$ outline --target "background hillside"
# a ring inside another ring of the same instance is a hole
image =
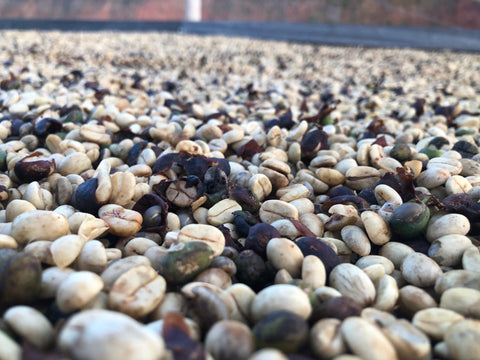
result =
[[[480,0],[314,0],[203,0],[203,20],[312,22],[333,23],[345,23],[371,25],[398,25],[480,29]],[[80,19],[103,20],[181,20],[184,16],[184,1],[180,0],[0,0],[0,18],[9,19],[17,18],[38,19]]]

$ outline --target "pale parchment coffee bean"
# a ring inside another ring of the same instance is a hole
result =
[[[148,248],[156,246],[158,246],[158,244],[154,241],[150,239],[143,237],[136,237],[128,241],[123,250],[123,252],[125,256],[137,255],[144,255],[144,254]]]
[[[97,296],[102,289],[104,285],[101,277],[91,272],[85,271],[81,271],[70,274],[58,287],[56,299],[57,304],[60,310],[64,312],[69,312],[81,309]]]
[[[310,192],[309,190],[305,185],[301,184],[290,184],[289,186],[282,188],[278,189],[276,192],[276,196],[279,200],[283,201],[288,202],[302,198],[306,198],[308,197]]]
[[[185,314],[187,310],[187,299],[183,295],[178,292],[167,292],[164,297],[161,303],[153,310],[149,316],[150,320],[157,320],[162,319],[170,312],[177,312]]]
[[[107,268],[102,272],[101,277],[103,281],[104,285],[104,290],[108,291],[115,281],[125,272],[137,266],[141,265],[145,265],[150,266],[151,262],[146,256],[137,255],[133,255],[128,257],[115,260],[108,264]],[[121,257],[121,251],[119,251],[120,255]]]
[[[335,156],[330,155],[326,154],[317,153],[318,155],[313,158],[310,162],[310,168],[313,170],[319,168],[327,168],[335,166],[337,164],[337,160]]]
[[[139,212],[125,208],[119,205],[112,204],[108,204],[101,207],[98,212],[100,218],[108,224],[108,230],[111,234],[123,237],[130,236],[136,233],[141,229],[143,218]]]
[[[382,170],[386,172],[396,172],[396,168],[402,167],[402,163],[395,159],[391,157],[383,157],[385,158],[380,158],[375,165],[379,170]]]
[[[465,235],[470,231],[470,222],[464,215],[460,214],[453,213],[451,214],[447,214],[433,220],[431,219],[428,224],[426,233],[426,237],[428,241],[432,242],[437,239],[443,236],[448,235],[454,234]]]
[[[448,348],[446,343],[443,341],[439,342],[437,342],[433,348],[433,354],[438,357],[442,359],[450,359],[451,357],[451,355]]]
[[[272,285],[260,291],[255,297],[252,302],[251,309],[252,318],[255,323],[258,322],[273,312],[283,310],[290,311],[306,319],[310,316],[312,309],[308,296],[303,290],[293,285],[283,284]]]
[[[320,217],[315,214],[304,214],[300,216],[299,217],[299,221],[306,226],[311,231],[317,236],[319,237],[323,236],[324,232],[324,226],[323,222]]]
[[[450,270],[437,279],[434,289],[436,293],[440,295],[445,291],[451,288],[460,287],[472,288],[473,289],[480,290],[480,278],[477,272],[469,270]]]
[[[288,271],[292,278],[296,278],[300,277],[304,258],[303,254],[299,247],[291,240],[284,238],[273,238],[268,243],[266,249],[267,258],[268,260],[276,270],[284,269]]]
[[[61,214],[56,213],[52,211],[34,210],[19,214],[14,220],[12,224],[12,232],[11,236],[15,238],[20,245],[25,245],[33,241],[42,240],[52,241],[64,235],[68,235],[69,228],[67,218]]]
[[[189,207],[197,200],[198,196],[198,190],[197,186],[189,186],[186,179],[177,179],[169,184],[165,192],[165,196],[170,202],[176,206],[184,208]]]
[[[434,308],[438,306],[438,305],[434,298],[427,292],[421,288],[411,285],[406,285],[399,290],[399,299],[398,304],[400,309],[405,312],[412,315],[416,313],[421,310],[429,308]]]
[[[370,254],[371,249],[371,245],[369,240],[367,236],[360,227],[353,225],[348,225],[341,228],[341,233],[342,239],[353,252],[361,256],[366,256]]]
[[[404,202],[400,196],[397,191],[396,191],[391,187],[387,185],[383,184],[380,184],[376,186],[374,191],[375,197],[379,205],[383,205],[387,203],[388,203],[392,204],[392,208],[396,208]]]
[[[250,328],[246,325],[238,321],[232,320],[221,320],[213,325],[206,334],[205,343],[205,349],[217,360],[244,359],[248,358],[255,350],[255,342],[253,334]]]
[[[295,140],[300,140],[308,130],[308,122],[304,120],[302,120],[289,131],[289,133],[288,137]]]
[[[129,113],[125,112],[120,112],[122,113],[117,114],[114,120],[117,125],[122,129],[128,129],[129,126],[135,123],[137,119],[136,118],[135,116]]]
[[[342,230],[345,226],[349,225],[353,225],[357,223],[358,223],[358,216],[356,215],[347,215],[336,213],[335,213],[327,219],[325,222],[325,229],[330,232],[337,232]],[[332,237],[332,235],[328,236]]]
[[[154,246],[156,247],[151,247],[147,249],[143,255],[143,257],[145,257],[149,260],[149,264],[155,269],[159,269],[163,260],[168,254],[169,249],[163,246]],[[172,245],[176,247],[178,245]],[[128,258],[132,257],[130,256],[131,257],[126,257]]]
[[[462,163],[458,160],[453,158],[449,158],[444,156],[439,156],[441,157],[436,157],[429,160],[427,164],[427,169],[434,168],[444,169],[445,170],[449,172],[453,175],[456,175],[461,173],[462,169]]]
[[[322,181],[330,186],[336,186],[342,184],[345,180],[345,176],[339,171],[335,169],[323,167],[322,168],[318,168],[316,171],[316,176]]]
[[[257,174],[253,176],[250,179],[248,184],[250,189],[257,198],[259,201],[263,201],[272,191],[272,185],[270,181],[266,175],[262,174]]]
[[[106,359],[127,360],[135,360],[139,359],[150,360],[157,360],[165,356],[166,352],[162,337],[156,334],[140,323],[128,316],[120,313],[106,310],[85,310],[71,317],[63,327],[59,335],[58,342],[60,349],[74,358],[80,360],[102,360]]]
[[[141,180],[145,180],[141,178],[147,178],[152,176],[152,170],[150,166],[146,164],[143,164],[139,163],[131,166],[123,172],[128,173],[132,173],[135,177],[136,179]],[[148,150],[150,149],[145,149]]]
[[[217,152],[223,154],[227,150],[228,146],[228,144],[223,139],[219,138],[217,139],[213,139],[208,142],[209,150],[210,148],[211,153]]]
[[[55,190],[54,195],[55,202],[60,205],[64,205],[69,203],[72,197],[74,190],[72,183],[65,177],[59,177],[56,181],[54,187]]]
[[[379,171],[374,168],[366,166],[358,166],[352,168],[345,173],[346,179],[346,185],[351,188],[359,191],[363,189],[372,187],[379,181],[381,176]]]
[[[472,188],[472,186],[469,181],[465,178],[459,175],[453,175],[446,181],[445,186],[446,193],[449,195],[456,194],[467,194]]]
[[[399,297],[399,290],[395,279],[388,275],[384,275],[378,282],[376,288],[376,296],[374,301],[373,306],[377,309],[385,311],[392,311],[396,305]]]
[[[166,292],[166,282],[164,278],[156,273],[152,266],[140,265],[130,269],[121,275],[113,284],[110,290],[108,301],[111,309],[119,311],[136,318],[140,318],[151,312],[154,308],[160,304]]]
[[[84,270],[93,272],[99,274],[104,271],[107,266],[107,262],[108,260],[106,250],[102,242],[95,240],[91,240],[86,242],[81,251],[78,257],[76,262],[76,266],[78,270]]]
[[[287,163],[288,156],[284,150],[278,147],[274,146],[266,147],[266,151],[259,154],[258,157],[262,165],[270,169],[278,171],[284,174],[288,174],[292,171]]]
[[[219,226],[229,222],[233,222],[234,218],[233,212],[242,210],[242,207],[234,200],[228,199],[224,199],[217,203],[209,209],[207,215],[207,219],[210,224],[215,226]]]
[[[105,251],[107,258],[107,262],[115,261],[116,260],[121,259],[122,255],[121,250],[116,248],[106,248]]]
[[[354,159],[350,158],[346,158],[344,159],[339,161],[335,167],[336,171],[337,170],[345,176],[346,172],[350,169],[359,165],[357,163]]]
[[[425,359],[431,354],[431,348],[430,339],[421,331],[412,325],[409,321],[402,319],[397,319],[389,313],[368,308],[362,311],[362,316],[368,320],[374,325],[378,326],[382,332],[392,344],[395,349],[399,359],[406,360],[420,360]]]
[[[12,223],[0,223],[0,234],[5,235],[11,236],[12,232]]]
[[[84,245],[83,239],[77,235],[71,234],[69,235],[65,235],[53,241],[50,247],[50,251],[52,255],[52,258],[56,266],[60,268],[65,268],[72,264],[79,255]]]
[[[3,331],[0,331],[0,358],[4,359],[13,360],[22,360],[22,349],[19,344],[15,341]]]
[[[385,151],[383,147],[378,144],[371,144],[369,148],[369,154],[370,163],[375,166],[377,166],[379,161],[380,160],[386,157]]]
[[[445,291],[442,295],[440,301],[440,307],[447,309],[452,310],[466,317],[471,317],[476,319],[480,319],[480,292],[479,290],[457,287],[459,288],[452,288]]]
[[[95,198],[98,203],[101,204],[107,203],[111,195],[111,183],[110,172],[112,167],[114,167],[109,160],[113,158],[109,158],[101,161],[94,173],[93,177],[97,179],[97,187],[95,191]]]
[[[317,321],[310,330],[310,346],[317,357],[322,358],[331,358],[335,356],[343,354],[347,351],[346,344],[339,330],[342,322],[339,319],[327,318]]]
[[[94,239],[100,237],[106,233],[110,226],[103,220],[92,216],[93,217],[87,217],[82,220],[78,228],[78,235],[86,242]],[[69,217],[69,224],[71,227],[70,219]]]
[[[446,332],[450,326],[464,319],[463,316],[451,310],[439,308],[430,308],[419,311],[412,317],[412,324],[429,336],[433,340],[439,341],[443,340]]]
[[[302,234],[301,233],[297,228],[293,222],[288,219],[279,219],[270,224],[279,232],[282,237],[284,237],[288,238],[292,240],[300,236]]]
[[[368,166],[369,164],[369,153],[371,145],[372,144],[364,142],[362,143],[357,143],[357,147],[358,147],[355,158],[358,163],[358,165],[364,166]]]
[[[134,173],[129,172],[118,172],[111,175],[111,181],[112,191],[110,197],[110,203],[111,203],[123,206],[127,206],[134,196],[135,194],[135,188],[136,182]]]
[[[111,137],[107,134],[107,129],[103,126],[91,124],[85,124],[80,127],[80,134],[85,140],[102,145],[107,145],[111,144]]]
[[[252,321],[252,315],[251,311],[252,303],[255,298],[256,294],[250,287],[242,283],[236,283],[231,286],[224,291],[230,295],[231,295],[236,305],[237,310],[241,314],[243,318],[249,321]]]
[[[330,285],[337,290],[344,296],[348,297],[356,301],[360,306],[365,307],[374,302],[376,292],[374,285],[367,275],[359,268],[352,264],[344,263],[336,266],[330,273],[329,280]]]
[[[29,342],[39,349],[48,349],[54,342],[54,330],[52,325],[46,317],[39,311],[29,306],[18,305],[11,307],[4,313],[3,318],[9,327],[14,330],[14,332],[25,340]]]
[[[227,132],[223,134],[221,138],[228,144],[231,144],[240,141],[244,138],[244,133],[242,130],[238,129],[232,129],[234,130],[227,131]]]
[[[289,204],[294,206],[297,210],[299,215],[299,217],[306,214],[313,214],[314,212],[314,205],[312,201],[310,199],[306,198],[301,198],[289,202]]]
[[[198,224],[202,224],[207,225],[208,223],[208,209],[204,207],[199,207],[193,211],[193,217]]]
[[[302,169],[297,172],[295,179],[295,181],[299,182],[304,181],[308,182],[312,187],[315,193],[317,194],[321,194],[327,192],[329,188],[329,185],[328,185],[316,177],[312,171],[306,169]]]
[[[291,163],[296,163],[301,160],[301,145],[298,143],[295,142],[290,144],[287,154],[288,154],[288,161]]]
[[[6,222],[13,222],[13,221],[18,215],[34,210],[36,210],[36,207],[31,203],[25,200],[21,199],[14,199],[8,203],[5,209],[6,211],[6,215],[5,213],[6,218]]]
[[[92,164],[90,159],[85,153],[79,152],[75,152],[66,156],[60,163],[57,170],[61,175],[65,176],[71,174],[80,174],[86,170],[92,168]]]
[[[203,151],[201,147],[198,144],[193,141],[189,140],[183,140],[178,143],[176,147],[176,151],[181,152],[185,152],[192,155],[203,155]]]
[[[314,292],[314,297],[316,302],[320,304],[324,304],[325,303],[331,299],[337,297],[342,297],[342,294],[337,290],[332,287],[328,286],[323,286],[319,288],[317,288]]]
[[[402,275],[406,281],[413,285],[420,287],[428,287],[434,285],[437,279],[442,276],[442,271],[439,265],[432,259],[421,253],[415,252],[406,256],[401,266]]]
[[[373,325],[368,321],[360,317],[349,317],[343,321],[340,330],[349,349],[355,354],[359,356],[363,359],[380,360],[390,359],[394,360],[398,359],[397,355],[393,346],[390,342],[377,327]]]
[[[221,255],[225,247],[225,238],[223,234],[220,230],[215,227],[211,225],[201,224],[189,224],[180,229],[177,240],[181,243],[184,243],[194,241],[200,241],[206,243],[213,251],[215,257]]]
[[[380,264],[372,264],[362,269],[363,271],[369,278],[375,286],[376,287],[377,287],[380,280],[381,279],[386,275],[385,270],[385,268]]]
[[[262,222],[265,222],[270,224],[277,220],[282,219],[290,219],[298,220],[299,217],[298,210],[292,205],[283,201],[277,200],[266,200],[260,208],[259,215]]]
[[[396,269],[400,269],[403,262],[406,257],[415,251],[409,246],[405,244],[398,242],[389,242],[385,244],[380,248],[379,255],[384,257],[391,261],[394,265]]]
[[[307,255],[303,260],[301,273],[301,277],[302,281],[313,289],[317,289],[326,285],[326,272],[325,267],[322,261],[316,256],[312,255]]]
[[[29,184],[24,192],[23,199],[31,203],[39,210],[51,210],[53,206],[53,197],[51,192],[45,189],[41,188],[38,182],[34,181]]]
[[[11,236],[3,234],[0,234],[0,249],[11,249],[15,250],[18,248],[18,244],[15,239]]]
[[[370,307],[368,307],[362,310],[360,315],[362,318],[367,320],[372,324],[376,326],[382,327],[387,324],[396,321],[396,320],[395,316],[387,312]]]
[[[365,211],[361,213],[361,219],[365,228],[365,230],[371,242],[377,245],[383,245],[390,241],[392,235],[390,229],[388,225],[382,217],[382,216],[375,212],[371,211]]]
[[[249,358],[249,360],[288,360],[288,357],[285,355],[279,350],[272,348],[266,348],[259,350],[252,354]]]
[[[386,325],[387,326],[381,329],[393,345],[398,355],[399,359],[412,360],[422,360],[428,358],[431,352],[431,343],[429,338],[421,331],[416,328],[409,322],[403,319],[399,319]]]
[[[452,174],[447,170],[440,168],[433,167],[422,172],[420,174],[416,179],[418,186],[424,187],[428,189],[432,189],[439,186],[444,185],[448,179]]]
[[[59,213],[61,213],[65,216],[67,217],[69,226],[70,233],[77,234],[82,223],[87,219],[97,219],[96,217],[91,214],[83,212],[77,211],[79,212],[75,212],[75,208],[71,207],[72,213],[67,213],[67,211],[63,211]],[[57,209],[54,211],[57,212]]]
[[[291,170],[286,162],[272,158],[270,158],[263,161],[258,168],[258,172],[267,176],[269,179],[273,187],[278,189],[285,187],[289,184],[289,177]],[[261,156],[269,152],[265,152],[259,155]]]
[[[467,248],[463,254],[462,259],[462,263],[463,269],[478,272],[480,272],[480,248],[476,246],[469,246],[471,247]]]
[[[467,236],[456,234],[451,234],[440,237],[434,240],[428,250],[428,256],[437,262],[440,266],[455,266],[461,263],[463,254],[467,248],[469,248],[472,244],[471,240]]]
[[[52,242],[48,241],[39,240],[31,243],[24,247],[24,252],[34,255],[42,263],[50,265],[55,265],[52,256],[50,249]]]
[[[80,213],[82,212],[77,212],[73,206],[69,205],[59,205],[54,211],[54,212],[59,213],[63,215],[68,219],[75,214]]]
[[[219,268],[212,267],[204,270],[193,279],[194,282],[202,282],[211,284],[216,286],[221,289],[225,290],[232,285],[232,280],[229,274],[223,270]]]
[[[446,331],[445,340],[449,353],[454,360],[477,360],[480,353],[480,321],[476,320],[462,320],[453,325]]]
[[[40,296],[42,299],[53,298],[55,297],[59,286],[68,276],[75,272],[75,270],[70,268],[49,267],[42,272],[41,288],[40,292]]]
[[[480,173],[480,165],[478,162],[478,160],[476,161],[472,159],[464,158],[463,158],[459,160],[461,162],[462,166],[462,170],[460,174],[461,175],[465,177],[472,176],[476,175]]]
[[[387,258],[383,256],[377,255],[369,255],[367,256],[362,257],[354,264],[359,268],[363,269],[371,265],[378,264],[382,265],[384,269],[386,274],[390,275],[393,272],[394,268],[394,264]]]

